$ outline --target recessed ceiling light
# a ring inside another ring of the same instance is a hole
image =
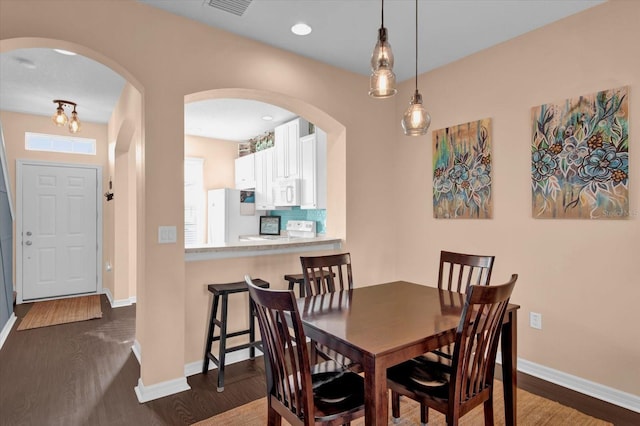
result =
[[[308,25],[304,23],[299,23],[292,26],[291,29],[292,32],[297,35],[304,36],[309,34],[312,32],[312,28]]]
[[[266,121],[269,121],[273,120],[273,117],[269,115],[265,115],[261,117],[263,118],[262,119]]]
[[[61,49],[52,49],[56,52],[64,55],[73,56],[78,55],[74,52],[73,52]]]

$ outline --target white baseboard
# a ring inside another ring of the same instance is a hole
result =
[[[141,356],[142,358],[141,351],[141,347],[139,342],[136,338],[134,341],[134,343],[131,349],[135,356],[138,361],[139,364],[141,364]]]
[[[248,348],[232,352],[226,354],[225,361],[225,365],[231,364],[250,359],[250,354]],[[203,360],[192,362],[184,365],[184,372],[185,378],[196,374],[200,374],[202,371]],[[217,369],[217,367],[214,363],[210,361],[209,363],[208,370]],[[256,349],[256,356],[261,356],[263,353]]]
[[[11,330],[14,323],[15,323],[17,319],[16,315],[12,311],[11,315],[0,332],[0,349],[1,349]]]
[[[145,386],[139,377],[138,384],[134,389],[139,402],[143,403],[160,398],[181,392],[186,391],[191,389],[185,377],[175,379],[148,386]]]
[[[103,292],[107,297],[112,308],[117,308],[127,306],[131,306],[131,305],[136,303],[136,296],[133,296],[127,299],[114,300],[112,295],[109,289],[104,287]]]
[[[575,376],[538,364],[537,364],[518,357],[517,361],[518,371],[578,392],[609,403],[640,413],[640,396],[635,395],[628,393],[600,384]],[[501,364],[501,354],[498,352],[497,362]]]

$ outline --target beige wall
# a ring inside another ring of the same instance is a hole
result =
[[[235,187],[235,160],[238,156],[238,143],[233,141],[229,141],[213,139],[189,135],[185,135],[185,157],[204,158],[204,186],[205,190],[219,188],[231,188]]]
[[[640,2],[612,2],[592,9],[421,76],[419,84],[425,103],[433,118],[432,130],[487,117],[493,118],[493,182],[494,218],[490,220],[433,220],[432,193],[432,132],[415,140],[398,135],[398,152],[395,165],[397,191],[391,194],[397,205],[402,205],[402,223],[417,224],[417,229],[399,226],[396,259],[399,277],[420,282],[433,282],[437,276],[436,261],[440,249],[496,255],[492,283],[504,283],[512,273],[519,273],[519,278],[512,300],[520,305],[518,356],[529,361],[640,396],[640,336],[635,319],[640,290],[637,268],[640,249],[640,175],[637,126],[640,121],[640,57],[637,43],[640,38]],[[531,106],[625,85],[630,86],[630,218],[620,221],[594,220],[533,220],[531,212]],[[529,328],[529,311],[542,313],[543,330]],[[411,84],[407,81],[398,95],[399,100],[410,97]],[[398,103],[395,117],[399,120],[405,106]]]
[[[0,7],[0,51],[5,51],[29,36],[70,41],[82,33],[82,53],[105,63],[127,77],[143,94],[143,132],[144,223],[140,240],[138,267],[137,337],[143,349],[141,376],[145,386],[182,377],[184,364],[201,359],[209,297],[205,290],[205,283],[236,281],[246,272],[272,282],[273,287],[283,288],[282,275],[300,269],[296,256],[280,255],[184,264],[182,244],[182,160],[184,151],[182,115],[186,95],[239,89],[258,94],[253,98],[273,103],[308,118],[327,131],[329,139],[329,229],[347,237],[344,248],[352,253],[357,286],[397,279],[434,284],[439,249],[497,254],[495,281],[504,280],[512,271],[521,274],[513,301],[522,305],[518,354],[527,360],[640,396],[640,381],[629,372],[637,371],[638,339],[631,320],[632,301],[639,296],[631,265],[637,258],[639,236],[638,215],[619,222],[533,221],[530,215],[530,107],[548,101],[638,81],[640,70],[633,40],[640,38],[640,30],[634,29],[640,7],[639,3],[611,2],[423,76],[419,84],[436,129],[488,116],[494,118],[494,219],[485,221],[436,221],[431,218],[431,137],[409,138],[401,136],[399,122],[411,92],[410,82],[403,83],[399,95],[388,101],[371,100],[367,95],[368,78],[343,71],[171,15],[132,1],[58,1],[16,2],[3,0]],[[157,245],[156,238],[158,225],[175,225],[179,233],[179,244]],[[528,328],[525,317],[531,309],[542,313],[544,330],[535,332]],[[632,211],[638,212],[638,190],[632,186]],[[618,362],[610,363],[604,348],[615,352]],[[632,165],[631,182],[640,178]],[[632,106],[632,123],[640,119]],[[234,322],[246,321],[244,311]],[[638,99],[632,87],[630,103]],[[35,40],[50,47],[54,42]]]

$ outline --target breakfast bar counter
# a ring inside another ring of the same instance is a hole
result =
[[[288,237],[284,236],[272,239],[257,236],[253,237],[249,236],[240,239],[238,242],[210,245],[205,244],[201,245],[187,246],[185,249],[185,262],[215,259],[268,255],[309,251],[330,250],[340,249],[342,244],[342,239],[333,237],[323,236],[318,236],[311,238]]]

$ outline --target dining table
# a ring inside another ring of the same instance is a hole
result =
[[[297,304],[306,336],[346,356],[353,362],[362,365],[364,373],[365,391],[365,425],[388,425],[389,400],[387,385],[387,368],[454,342],[465,298],[464,294],[406,281],[395,281],[380,284],[298,298]],[[517,315],[518,305],[508,304],[501,332],[501,356],[505,409],[505,425],[516,425],[517,353]]]

